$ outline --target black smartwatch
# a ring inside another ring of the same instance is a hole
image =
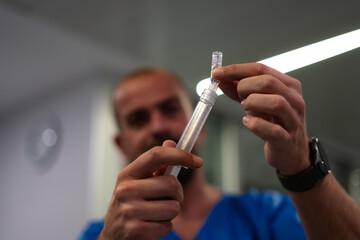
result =
[[[311,163],[311,167],[298,174],[290,176],[283,176],[277,169],[277,175],[281,183],[284,188],[290,191],[299,192],[307,191],[314,187],[317,182],[318,182],[331,172],[328,160],[324,151],[318,139],[314,137],[312,137],[309,143],[310,159]]]

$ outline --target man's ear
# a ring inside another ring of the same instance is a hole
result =
[[[127,152],[124,146],[123,140],[121,134],[122,133],[117,133],[114,137],[114,141],[117,147],[122,153],[125,157],[127,162],[130,162]]]

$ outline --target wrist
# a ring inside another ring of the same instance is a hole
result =
[[[293,161],[287,161],[292,163],[290,164],[285,167],[281,168],[277,168],[277,171],[281,174],[285,176],[291,176],[296,175],[310,168],[312,164],[310,158],[311,160],[309,145],[309,141],[304,143],[301,151],[297,154],[296,153],[297,159],[290,159]]]
[[[277,169],[278,172],[282,175],[287,176],[291,176],[299,174],[305,171],[311,167],[311,163],[309,157],[308,157],[304,159],[299,163],[295,165],[297,166],[290,167],[292,168],[289,167],[285,169]]]
[[[284,175],[284,173],[277,170],[277,175],[280,181],[284,188],[290,191],[301,192],[306,191],[314,187],[317,182],[318,182],[330,173],[329,163],[325,153],[320,144],[317,138],[312,137],[309,143],[309,157],[310,167],[307,168],[299,173],[290,175]]]

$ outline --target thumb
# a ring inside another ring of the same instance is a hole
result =
[[[167,165],[163,165],[162,167],[153,173],[153,176],[160,176],[164,175],[165,172],[167,168]],[[176,143],[172,140],[165,140],[162,145],[162,147],[176,147]]]
[[[176,147],[176,143],[172,140],[165,140],[162,145],[164,147]]]

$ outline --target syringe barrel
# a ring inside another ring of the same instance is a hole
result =
[[[218,82],[211,77],[211,82],[209,88],[204,90],[196,107],[176,147],[183,150],[190,152],[192,149],[198,137],[213,106],[217,96],[216,91],[218,87]],[[218,67],[222,67],[222,60],[223,54],[218,51],[213,51],[212,56],[211,71]],[[165,172],[165,175],[172,175],[177,177],[182,167],[183,166],[168,166]]]
[[[201,96],[199,101],[194,111],[192,116],[185,129],[177,145],[177,148],[185,150],[189,152],[191,151],[204,124],[214,104],[215,100],[217,96],[215,92],[209,89],[205,89]]]
[[[213,106],[217,96],[216,92],[210,89],[205,89],[201,96],[199,101],[186,127],[176,147],[183,150],[190,152],[192,149],[200,133],[211,110]],[[166,169],[165,175],[172,175],[177,176],[182,166],[168,166],[167,171]]]

